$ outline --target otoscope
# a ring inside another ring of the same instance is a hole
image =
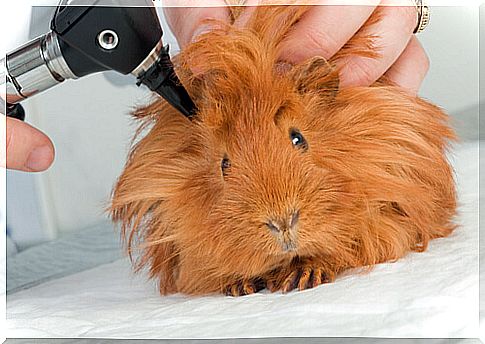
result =
[[[181,84],[175,73],[168,51],[168,46],[163,47],[162,38],[163,33],[155,8],[150,0],[144,0],[144,5],[140,7],[123,7],[115,0],[95,0],[91,6],[73,5],[73,1],[64,0],[57,6],[50,25],[50,31],[7,54],[5,59],[0,61],[5,77],[1,76],[0,83],[6,82],[6,95],[0,90],[0,96],[6,104],[7,116],[24,119],[24,111],[19,102],[70,79],[77,79],[101,71],[113,70],[126,75],[131,74],[137,78],[137,85],[143,84],[161,96],[169,103],[186,116],[190,117],[194,114],[195,106],[186,90]]]

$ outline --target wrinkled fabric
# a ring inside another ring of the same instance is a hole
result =
[[[119,231],[111,222],[107,221],[92,226],[63,236],[58,239],[29,248],[7,258],[7,293],[11,294],[23,289],[29,288],[53,279],[59,278],[92,268],[105,263],[109,263],[119,259],[123,256],[121,248]]]

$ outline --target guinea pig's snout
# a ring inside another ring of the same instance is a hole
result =
[[[273,232],[278,233],[283,233],[295,229],[297,225],[299,218],[299,211],[295,211],[286,216],[279,217],[275,217],[269,220],[266,224],[269,229]]]
[[[266,225],[269,229],[272,234],[274,235],[284,251],[293,251],[297,249],[297,242],[298,234],[297,229],[299,218],[299,211],[297,210],[286,215],[282,216],[271,217],[266,223]]]

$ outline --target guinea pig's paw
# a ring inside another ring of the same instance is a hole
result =
[[[314,288],[324,283],[329,283],[332,279],[331,274],[326,273],[325,269],[322,265],[310,260],[304,260],[293,263],[289,266],[272,272],[267,279],[267,287],[272,293],[281,290],[284,294],[295,289],[302,290]]]
[[[235,297],[238,296],[242,296],[251,294],[256,293],[265,288],[266,282],[261,278],[253,278],[249,279],[242,279],[234,283],[229,285],[224,288],[224,292],[227,296],[231,296]]]

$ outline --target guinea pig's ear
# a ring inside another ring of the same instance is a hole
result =
[[[329,101],[335,98],[339,88],[339,76],[337,68],[331,65],[327,60],[322,57],[314,57],[302,63],[293,67],[289,74],[290,77],[294,82],[297,89],[301,94],[312,93],[316,93],[320,96]]]

